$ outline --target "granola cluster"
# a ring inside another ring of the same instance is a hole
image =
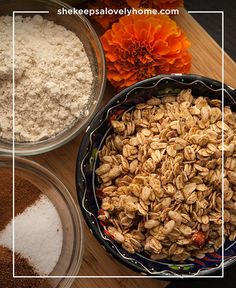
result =
[[[236,116],[229,107],[224,107],[224,124],[222,120],[221,101],[202,97],[194,98],[189,90],[182,90],[177,97],[168,95],[160,99],[153,97],[145,103],[141,103],[129,112],[124,112],[120,119],[111,121],[114,133],[107,137],[104,145],[99,153],[100,164],[96,172],[99,178],[100,186],[101,209],[98,217],[101,221],[105,222],[110,235],[130,253],[144,251],[150,255],[151,259],[157,260],[167,258],[173,261],[183,261],[192,257],[203,258],[205,254],[218,249],[222,244],[222,150],[224,152],[224,236],[233,241],[236,237]],[[222,146],[222,129],[224,133],[224,142]]]

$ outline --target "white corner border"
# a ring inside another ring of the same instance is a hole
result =
[[[224,47],[224,28],[225,30],[224,23],[224,13],[223,9],[218,11],[188,11],[188,13],[197,14],[201,13],[204,14],[221,14],[221,65],[221,74],[222,92],[222,96],[221,94],[222,100],[222,107],[221,105],[222,113],[222,121],[224,124],[224,83],[225,79],[224,70],[224,52],[225,54]],[[222,195],[222,245],[222,257],[221,268],[222,274],[219,278],[224,278],[224,152],[222,148],[222,162],[221,161],[222,169],[221,179]],[[223,124],[222,126],[222,146],[223,148],[224,142],[224,135]],[[207,278],[210,276],[206,277]]]
[[[104,276],[97,275],[99,276],[15,276],[15,227],[15,221],[14,223],[15,215],[15,136],[15,98],[15,62],[15,14],[20,13],[29,13],[46,14],[50,11],[13,11],[13,46],[12,45],[13,51],[13,65],[12,63],[13,71],[13,86],[12,90],[13,96],[13,102],[12,106],[13,112],[13,166],[13,251],[13,278],[16,279],[53,279],[59,279],[63,278],[72,279],[100,279],[104,278],[119,279],[125,278],[136,279],[142,278],[149,279],[155,278],[156,279],[185,279],[189,278],[193,279],[202,278],[224,278],[224,260],[221,265],[222,271],[222,275],[212,276],[213,275],[203,276],[195,276],[191,275],[179,276],[154,276],[156,275],[148,276],[143,275],[137,276],[122,276],[118,275]],[[222,122],[224,122],[224,66],[224,11],[218,10],[220,11],[186,11],[190,14],[195,14],[199,13],[206,14],[221,14],[222,18],[222,34],[221,61],[222,67],[221,71],[222,95]],[[222,150],[222,235],[224,235],[224,200],[224,187],[223,183],[224,173],[224,153]],[[224,142],[224,132],[222,126],[222,146]],[[222,236],[222,247],[224,247],[224,239]],[[222,249],[222,260],[224,256],[224,249]]]

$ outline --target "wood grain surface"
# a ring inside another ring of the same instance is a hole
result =
[[[83,260],[79,275],[88,276],[93,276],[116,275],[120,277],[125,275],[132,276],[138,275],[136,279],[76,279],[73,285],[76,288],[82,287],[85,288],[98,288],[102,287],[123,288],[140,288],[145,286],[149,288],[161,288],[166,286],[169,282],[153,279],[140,279],[138,274],[125,267],[118,262],[105,251],[90,232],[84,222],[84,229],[85,239],[84,244],[85,248]],[[174,17],[176,21],[186,33],[192,44],[191,51],[193,58],[192,73],[198,74],[221,80],[221,49],[216,43],[191,16],[182,8],[180,15]],[[46,167],[56,174],[61,179],[71,192],[76,202],[75,174],[76,160],[78,150],[83,133],[77,137],[69,143],[58,149],[48,153],[36,156],[30,158]],[[225,83],[230,85],[236,88],[236,81],[234,77],[236,74],[236,64],[225,54]],[[104,98],[103,105],[115,94],[112,88],[108,85]]]

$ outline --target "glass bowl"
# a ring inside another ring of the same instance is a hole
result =
[[[35,162],[19,157],[15,157],[15,174],[32,183],[48,197],[56,209],[60,217],[63,231],[63,241],[61,254],[57,264],[52,272],[49,276],[52,276],[56,278],[46,280],[48,281],[50,288],[67,288],[71,287],[74,278],[64,278],[60,276],[77,276],[81,265],[83,254],[83,232],[81,219],[78,208],[69,192],[62,182],[51,172]],[[0,174],[2,169],[11,168],[13,164],[11,156],[3,155],[0,158]]]
[[[100,202],[96,195],[96,191],[99,187],[99,183],[95,172],[99,161],[97,156],[107,137],[112,130],[110,123],[110,118],[119,117],[121,111],[125,111],[132,108],[139,103],[145,102],[153,96],[160,98],[167,94],[176,95],[183,89],[191,88],[194,97],[204,96],[221,99],[223,92],[226,105],[230,105],[233,111],[236,111],[236,93],[234,89],[226,85],[222,88],[222,84],[218,81],[197,75],[189,75],[175,74],[173,75],[162,75],[139,82],[122,91],[112,98],[102,110],[98,112],[89,125],[89,128],[83,138],[78,155],[77,162],[77,192],[79,201],[83,215],[90,229],[101,244],[109,253],[123,264],[137,272],[147,275],[168,277],[171,276],[183,276],[210,275],[221,272],[221,263],[224,260],[224,267],[227,268],[236,263],[236,241],[232,242],[227,239],[224,246],[224,259],[222,257],[221,248],[214,253],[208,254],[202,259],[195,258],[191,261],[187,260],[182,263],[170,261],[165,259],[157,261],[152,260],[143,253],[136,253],[132,254],[123,249],[119,244],[107,236],[106,225],[97,219],[99,208],[100,210]]]
[[[75,33],[79,38],[83,44],[91,65],[93,76],[93,84],[91,96],[88,106],[88,115],[78,120],[65,130],[55,136],[48,139],[36,142],[15,142],[15,153],[18,155],[34,155],[46,152],[58,148],[71,140],[82,130],[91,119],[103,96],[106,82],[105,59],[102,47],[99,38],[88,20],[84,16],[76,15],[58,15],[57,10],[63,7],[67,9],[71,8],[70,6],[62,2],[55,0],[26,0],[22,1],[12,0],[2,0],[0,3],[0,16],[5,15],[12,15],[12,11],[43,11],[49,11],[49,14],[39,14],[45,18],[54,21],[56,24],[61,25]],[[11,153],[13,145],[12,141],[7,141],[3,139],[0,139],[0,152]],[[28,14],[27,12],[27,16],[32,16],[36,14]],[[26,15],[26,14],[16,13],[19,15]]]

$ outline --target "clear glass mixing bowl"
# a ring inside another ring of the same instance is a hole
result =
[[[19,176],[31,182],[43,192],[51,201],[57,210],[61,220],[63,231],[63,241],[61,254],[58,262],[51,274],[49,275],[57,278],[49,279],[47,281],[51,288],[67,288],[71,287],[73,280],[73,276],[77,276],[82,261],[83,253],[83,232],[80,214],[78,208],[69,192],[62,182],[51,172],[35,162],[19,157],[15,157],[15,175]],[[12,168],[12,156],[2,155],[0,157],[0,180],[1,178],[1,170],[8,168]],[[72,278],[63,278],[59,276],[64,276],[68,277],[72,276]],[[46,285],[42,285],[42,288],[49,287]]]
[[[99,38],[88,20],[84,16],[76,15],[58,15],[57,10],[63,7],[68,9],[72,7],[62,2],[55,0],[26,0],[22,1],[14,0],[2,0],[0,3],[0,16],[5,15],[12,15],[12,11],[49,11],[49,14],[40,14],[45,18],[53,21],[57,24],[61,25],[75,33],[79,38],[83,44],[91,65],[94,79],[93,82],[92,94],[88,108],[89,112],[88,115],[77,121],[71,126],[61,133],[52,138],[43,141],[23,143],[15,142],[15,153],[18,155],[34,155],[46,152],[52,150],[61,146],[73,139],[83,128],[86,128],[86,124],[89,123],[95,112],[104,93],[106,81],[105,63],[105,59],[102,47]],[[12,151],[13,145],[12,141],[7,141],[3,139],[0,139],[0,152],[9,153]],[[28,17],[35,15],[35,13],[31,14],[26,13]],[[26,16],[24,13],[17,13],[17,15]]]

